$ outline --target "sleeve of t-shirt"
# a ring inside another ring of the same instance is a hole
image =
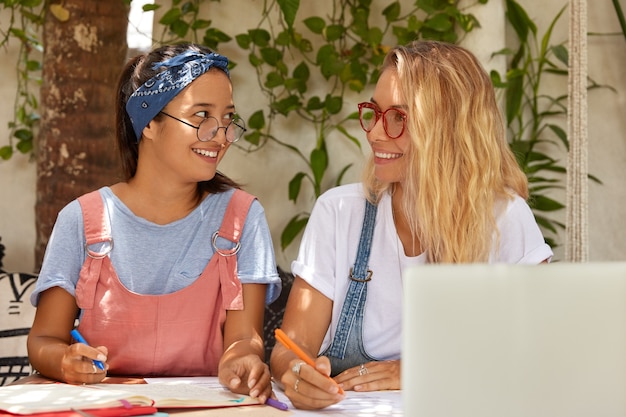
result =
[[[73,200],[59,212],[44,255],[41,269],[38,276],[35,289],[31,295],[30,300],[33,305],[37,306],[40,294],[47,289],[54,287],[61,287],[74,296],[81,268],[85,258],[85,242],[82,213],[78,200]]]
[[[335,268],[336,251],[335,240],[337,234],[336,227],[337,218],[332,203],[322,196],[316,201],[302,238],[297,259],[292,262],[291,269],[293,274],[299,276],[329,299],[334,299],[334,282],[336,273]]]
[[[266,295],[266,303],[270,303],[280,296],[281,288],[281,280],[278,274],[275,259],[272,240],[263,207],[257,200],[254,200],[249,210],[242,234],[240,244],[240,249],[237,255],[238,273],[239,278],[242,284],[250,283],[263,284],[268,284]]]
[[[498,228],[500,232],[500,240],[499,251],[496,255],[496,262],[526,264],[537,264],[546,260],[550,260],[553,255],[552,250],[545,240],[530,208],[526,202],[520,197],[516,196],[508,205],[506,211],[498,220]]]

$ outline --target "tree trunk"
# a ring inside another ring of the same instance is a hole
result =
[[[117,181],[121,175],[114,134],[116,82],[125,60],[127,51],[126,35],[129,9],[123,0],[66,0],[55,5],[47,5],[43,34],[44,44],[41,96],[41,121],[36,143],[37,173],[35,266],[39,270],[47,243],[59,210],[72,200],[82,194]]]

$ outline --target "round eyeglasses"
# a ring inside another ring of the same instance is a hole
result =
[[[389,108],[383,112],[374,104],[370,102],[363,102],[358,104],[359,114],[359,118],[361,126],[365,132],[370,132],[374,127],[378,121],[382,118],[383,122],[383,128],[385,132],[391,139],[395,139],[399,137],[403,134],[406,127],[407,114],[402,110],[395,108]]]
[[[220,129],[224,129],[227,142],[232,143],[236,142],[246,132],[245,121],[237,115],[233,115],[233,118],[227,126],[219,126],[219,122],[215,117],[209,116],[204,119],[198,126],[193,125],[187,122],[169,114],[161,110],[161,113],[169,117],[195,129],[197,134],[197,139],[202,142],[207,142],[213,140]]]

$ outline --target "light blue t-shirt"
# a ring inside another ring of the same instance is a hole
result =
[[[135,215],[107,186],[99,190],[105,204],[105,213],[109,216],[113,246],[109,255],[113,266],[124,287],[138,294],[158,295],[172,293],[188,286],[200,276],[213,255],[212,236],[219,228],[228,203],[234,190],[209,195],[186,217],[165,225],[158,225]],[[52,287],[60,286],[74,296],[81,268],[86,258],[85,237],[82,212],[78,200],[74,200],[60,211],[48,244],[35,289],[31,296],[31,303],[36,306],[40,293]],[[242,283],[268,284],[266,302],[270,303],[280,295],[281,281],[276,268],[273,246],[263,207],[256,199],[250,207],[240,239],[240,249],[237,254],[238,276]],[[216,245],[221,249],[233,247],[233,242],[219,238]]]

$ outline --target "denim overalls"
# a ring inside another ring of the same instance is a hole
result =
[[[339,319],[335,335],[330,346],[322,355],[327,356],[331,364],[331,376],[335,376],[347,369],[376,360],[367,354],[363,344],[362,329],[365,303],[367,292],[367,282],[372,278],[372,271],[367,269],[374,229],[377,207],[366,200],[365,214],[355,263],[349,274],[350,283]]]

